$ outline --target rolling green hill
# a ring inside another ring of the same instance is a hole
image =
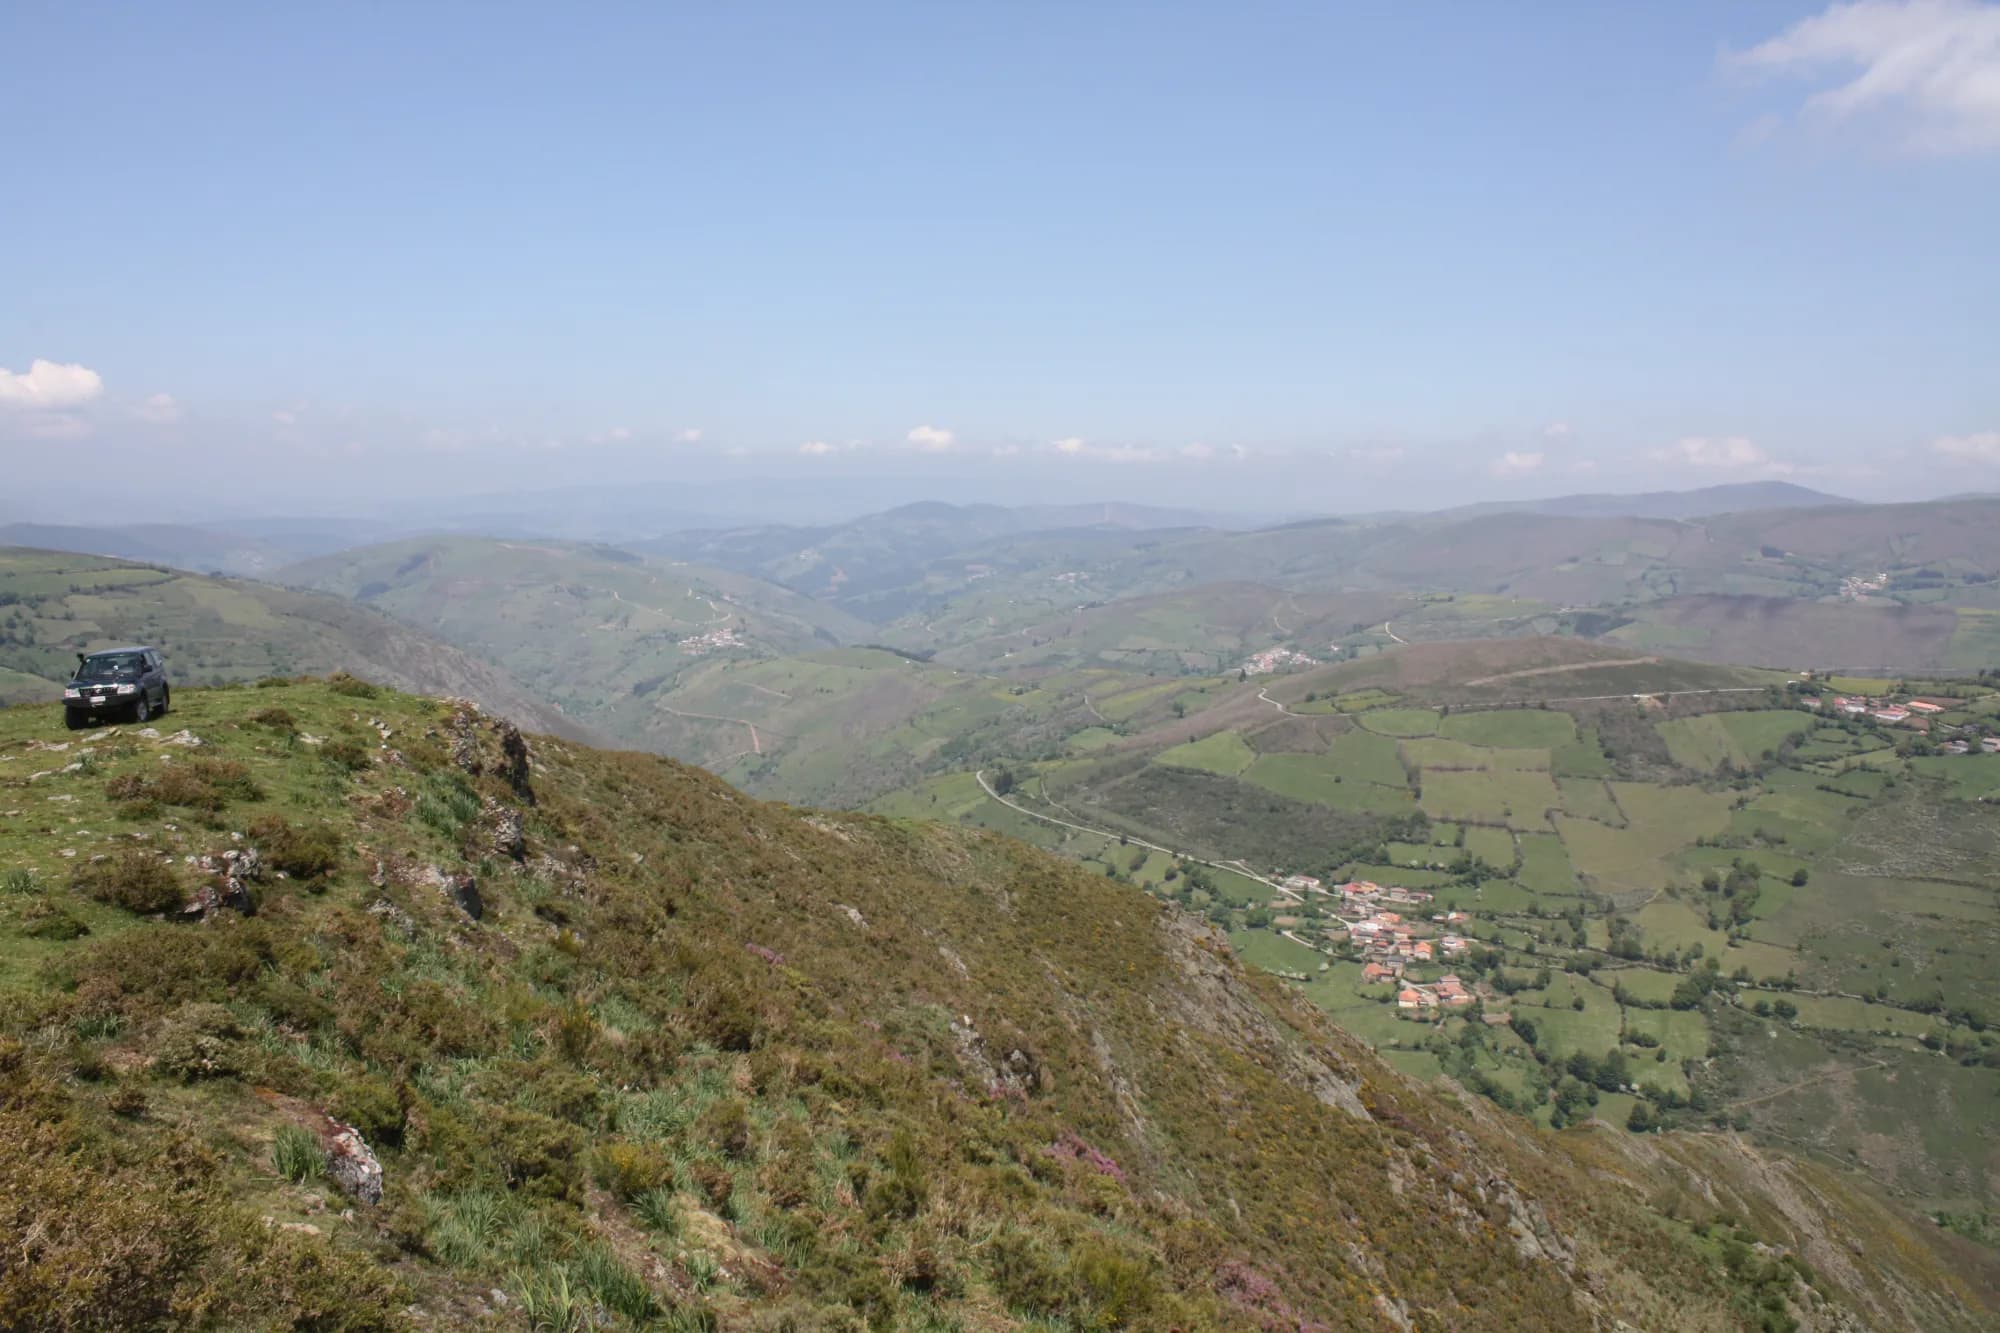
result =
[[[643,559],[613,547],[441,536],[388,543],[291,566],[280,575],[288,583],[348,596],[493,661],[572,716],[631,744],[661,745],[679,728],[672,713],[656,709],[651,696],[671,689],[684,672],[719,662],[741,663],[779,657],[866,637],[869,627],[838,610],[741,574]]]
[[[1280,636],[1291,649],[1362,648],[1396,640],[1356,633],[1354,623],[1411,614],[1436,616],[1449,598],[1499,602],[1486,616],[1461,614],[1416,638],[1625,630],[1625,638],[1716,660],[1780,663],[1798,655],[1827,664],[1935,671],[1990,664],[1996,647],[1984,618],[1957,614],[2000,609],[2000,500],[1970,499],[1914,504],[1795,507],[1686,518],[1508,512],[1318,520],[1250,531],[1097,528],[1030,531],[937,505],[830,530],[767,529],[695,542],[703,558],[773,578],[882,624],[889,640],[985,668],[994,655],[1037,650],[1029,660],[1071,668],[1137,650],[1156,666],[1217,651],[1213,627],[1229,618],[1199,614],[1161,634],[1164,609],[1242,600],[1276,605],[1286,595],[1328,598],[1329,619]],[[1817,605],[1863,583],[1862,602]],[[1780,613],[1774,598],[1799,603]]]
[[[345,671],[396,687],[471,698],[533,727],[582,734],[573,721],[499,669],[411,627],[343,599],[239,580],[212,578],[92,556],[0,547],[0,703],[56,700],[79,651],[138,641],[163,648],[176,686]]]
[[[8,1240],[0,1324],[54,1329],[157,1326],[641,1328],[1455,1328],[1989,1327],[1994,1256],[1883,1201],[1862,1177],[1710,1134],[1633,1135],[1592,1122],[1556,1134],[1405,1077],[1286,985],[1239,968],[1220,934],[1186,913],[1005,839],[931,824],[764,806],[671,761],[519,735],[466,709],[385,693],[338,682],[188,692],[178,711],[198,748],[129,728],[59,741],[41,710],[0,710],[0,1231]]]
[[[1268,682],[1220,682],[1183,713],[1060,755],[992,759],[981,775],[940,773],[875,805],[1011,832],[1207,914],[1249,958],[1296,978],[1300,991],[1413,1074],[1448,1073],[1519,1113],[1562,1124],[1570,1057],[1624,1062],[1613,1088],[1631,1085],[1670,1123],[1735,1125],[1836,1162],[1868,1161],[1876,1176],[1921,1208],[1980,1214],[2000,1197],[1978,1128],[2000,1104],[2000,909],[1989,889],[2000,868],[2000,759],[1931,753],[1949,726],[2000,735],[2000,695],[1991,684],[1937,682],[1909,688],[1964,696],[1939,716],[1937,736],[1819,716],[1784,675],[1644,657],[1559,637],[1416,646]],[[1487,1040],[1483,1024],[1400,1022],[1382,987],[1363,984],[1331,902],[1276,887],[1292,873],[1405,885],[1469,913],[1476,953],[1412,975],[1483,977],[1485,1013],[1521,1015],[1540,1041]],[[1935,1130],[1914,1144],[1894,1128],[1919,1110]]]

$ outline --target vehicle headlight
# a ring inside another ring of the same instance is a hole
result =
[[[64,700],[75,699],[79,699],[83,696],[80,689],[72,687],[65,687],[63,694]]]
[[[128,695],[135,694],[139,688],[136,684],[128,683],[117,685],[116,690],[117,694],[122,695]]]

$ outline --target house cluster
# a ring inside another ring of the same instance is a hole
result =
[[[1938,748],[1948,755],[2000,754],[2000,734],[1981,734],[1981,724],[1971,722],[1955,726],[1939,720],[1939,715],[1961,706],[1960,701],[1950,699],[1911,697],[1900,700],[1859,696],[1840,695],[1823,698],[1808,696],[1802,700],[1806,705],[1836,716],[1911,729],[1935,737],[1943,737]]]
[[[1270,673],[1290,667],[1309,667],[1319,665],[1319,660],[1297,650],[1275,647],[1262,650],[1242,663],[1240,669],[1245,675],[1257,675]]]
[[[747,646],[735,627],[725,627],[690,636],[679,641],[678,646],[682,651],[697,655],[728,648],[739,648]]]
[[[1470,1007],[1477,999],[1455,974],[1448,974],[1432,984],[1405,983],[1398,991],[1396,1001],[1399,1016],[1420,1016],[1427,1012],[1448,1011]]]
[[[1884,572],[1878,572],[1871,577],[1859,575],[1845,576],[1841,581],[1840,596],[1849,600],[1859,600],[1885,589],[1888,583],[1888,575]]]
[[[1431,902],[1434,895],[1426,891],[1394,886],[1383,886],[1370,881],[1350,881],[1336,887],[1343,911],[1350,910],[1365,912],[1382,902],[1406,906],[1418,906]]]
[[[1834,714],[1856,719],[1871,719],[1884,725],[1903,726],[1922,731],[1929,731],[1931,718],[1952,706],[1950,701],[1915,698],[1899,701],[1842,695],[1833,697],[1830,711]],[[1819,700],[1808,698],[1808,706],[1824,708],[1828,706]]]
[[[1453,919],[1460,925],[1468,919],[1461,912],[1434,916],[1431,924],[1412,923],[1396,912],[1376,907],[1357,919],[1345,919],[1346,938],[1371,965],[1384,970],[1371,974],[1365,965],[1364,976],[1373,981],[1400,974],[1409,964],[1422,964],[1465,955],[1471,949],[1471,939],[1441,924]]]

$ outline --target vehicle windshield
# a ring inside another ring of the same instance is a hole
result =
[[[144,667],[143,655],[136,652],[93,655],[80,662],[75,678],[79,681],[119,681],[136,679],[142,674]]]

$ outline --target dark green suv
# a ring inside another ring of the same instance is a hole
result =
[[[64,690],[65,721],[71,731],[99,724],[113,714],[129,713],[133,721],[143,723],[169,710],[170,689],[159,650],[146,646],[129,646],[78,655],[78,667]]]

